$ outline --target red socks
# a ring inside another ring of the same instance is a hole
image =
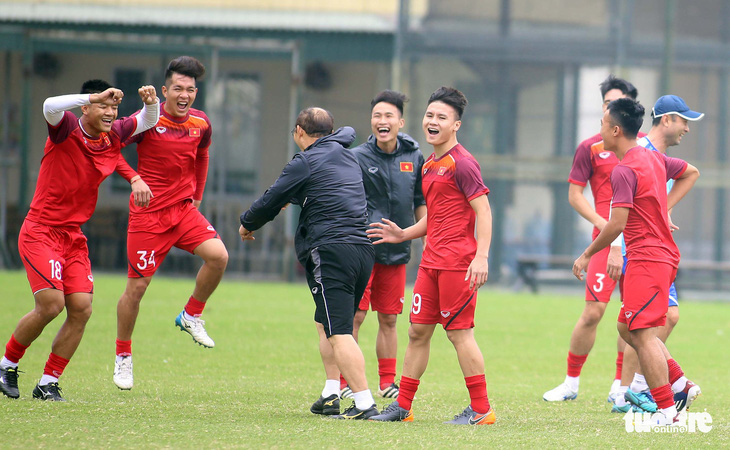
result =
[[[485,374],[481,374],[467,377],[465,377],[466,387],[468,388],[471,401],[471,406],[473,410],[479,414],[484,414],[488,412],[490,408],[487,393],[487,388]]]
[[[412,404],[413,399],[420,383],[421,380],[413,379],[402,375],[401,379],[401,383],[399,389],[399,394],[397,398],[398,403],[400,407],[410,411]]]
[[[28,347],[21,344],[15,339],[14,335],[11,335],[10,339],[6,345],[6,348],[4,356],[10,361],[17,364],[23,356],[25,352]]]
[[[683,376],[684,376],[684,372],[679,365],[675,360],[670,358],[667,361],[669,377],[669,381],[670,385],[673,384]]]
[[[187,314],[194,317],[198,317],[202,315],[206,302],[201,302],[197,300],[192,296],[191,296],[184,309]]]
[[[341,373],[340,375],[340,390],[344,389],[347,385],[347,383]]]
[[[48,375],[56,378],[60,378],[65,368],[69,362],[69,360],[61,357],[51,352],[48,359],[44,369],[44,375]]]
[[[576,355],[569,352],[567,360],[567,375],[571,377],[579,377],[582,369],[582,367],[586,360],[588,355]]]
[[[623,357],[624,353],[622,352],[618,352],[616,362],[616,370],[615,379],[620,380],[622,376],[622,371]]]
[[[119,356],[131,356],[132,352],[131,347],[131,340],[127,341],[122,341],[118,339],[116,339],[116,355]]]
[[[659,409],[663,409],[668,408],[674,406],[674,399],[673,392],[669,383],[654,389],[649,389]]]
[[[380,388],[383,389],[389,386],[394,383],[396,371],[396,358],[383,358],[378,360],[378,371],[380,379]]]

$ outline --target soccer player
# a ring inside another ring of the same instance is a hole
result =
[[[426,215],[426,208],[421,187],[421,171],[424,161],[417,142],[406,134],[400,132],[404,125],[403,108],[407,98],[404,94],[390,90],[386,90],[377,94],[371,102],[371,135],[365,143],[353,149],[357,156],[362,173],[367,200],[369,220],[377,222],[386,217],[403,228],[411,225]],[[397,345],[396,321],[403,308],[406,279],[406,265],[409,261],[411,252],[410,240],[399,244],[386,244],[375,247],[376,261],[369,281],[354,318],[353,335],[357,341],[359,329],[369,308],[377,312],[378,330],[376,341],[376,353],[378,360],[379,386],[377,395],[386,398],[397,398],[399,387],[395,384]],[[346,397],[352,393],[341,381],[341,397]]]
[[[410,318],[409,340],[404,359],[400,389],[397,399],[371,420],[388,421],[413,421],[412,402],[428,363],[431,339],[437,324],[441,324],[455,349],[472,403],[447,424],[482,425],[495,423],[496,416],[488,400],[483,357],[474,336],[474,317],[478,290],[488,279],[488,255],[491,238],[492,217],[487,195],[489,191],[483,182],[479,165],[472,155],[457,141],[457,134],[468,99],[459,91],[449,87],[441,87],[430,96],[422,125],[426,140],[435,149],[423,166],[422,181],[428,214],[413,226],[403,229],[387,218],[372,224],[367,233],[372,237],[381,239],[375,243],[397,243],[427,235],[429,240],[424,251],[414,289]]]
[[[197,275],[194,289],[183,310],[175,319],[175,323],[181,330],[190,334],[195,343],[210,349],[216,345],[206,332],[201,316],[208,300],[220,282],[227,265],[228,253],[217,232],[199,210],[206,182],[212,131],[210,121],[204,112],[192,108],[197,94],[196,81],[205,74],[205,68],[201,62],[189,56],[182,56],[170,61],[165,73],[165,85],[161,88],[166,100],[162,105],[160,120],[156,127],[138,135],[128,141],[137,143],[138,171],[149,185],[154,196],[147,208],[141,208],[131,202],[127,237],[128,271],[128,282],[117,306],[117,325],[116,356],[113,381],[120,389],[127,390],[133,388],[132,336],[141,300],[155,273],[173,246],[180,248],[200,257],[203,263]],[[119,172],[128,179],[134,173],[128,166]]]
[[[691,110],[680,96],[666,95],[659,98],[652,109],[652,127],[647,135],[636,140],[639,146],[666,154],[669,147],[679,145],[684,134],[689,133],[689,121],[699,121],[705,114]],[[645,378],[639,369],[638,358],[635,351],[629,346],[624,353],[624,366],[622,382],[612,408],[613,412],[627,413],[631,408],[632,404],[640,409],[651,412],[656,411],[656,405],[650,395]],[[666,324],[658,329],[658,336],[665,343],[679,319],[678,297],[675,285],[673,282],[670,287]],[[688,408],[701,392],[700,387],[688,380],[683,385],[673,386],[673,392],[676,388],[675,403]],[[619,267],[609,268],[609,277],[619,278],[625,263]],[[668,180],[667,185],[667,192],[671,191],[674,180]],[[673,231],[677,229],[673,224],[670,216],[670,225]]]
[[[611,255],[616,261],[621,261],[621,245],[617,244],[603,250],[592,258],[586,277],[586,291],[584,309],[573,330],[570,341],[567,362],[567,373],[563,383],[543,394],[544,401],[557,401],[572,400],[577,397],[581,370],[595,342],[597,327],[604,314],[617,282],[607,275],[607,261]],[[596,134],[580,143],[576,150],[569,178],[569,201],[572,207],[585,219],[594,225],[592,239],[596,237],[606,224],[609,216],[611,195],[610,174],[619,161],[612,152],[606,151],[600,134]],[[611,75],[599,85],[603,102],[602,107],[604,112],[611,101],[620,98],[629,98],[636,99],[638,92],[634,85],[627,81]],[[624,348],[625,344],[619,336],[617,346],[618,352],[614,379],[609,394],[609,402],[613,402],[620,383]],[[596,207],[592,207],[584,195],[585,187],[589,182]]]
[[[49,136],[46,142],[34,196],[19,235],[19,250],[35,300],[34,309],[21,318],[5,348],[5,353],[0,363],[0,392],[11,398],[19,398],[18,365],[26,350],[50,322],[66,309],[67,317],[54,339],[43,374],[32,393],[34,398],[55,401],[64,401],[58,381],[78,346],[92,311],[93,279],[86,240],[80,228],[92,215],[96,206],[99,184],[115,170],[121,155],[121,142],[152,127],[159,119],[159,103],[153,86],[142,86],[138,92],[144,104],[141,114],[116,121],[118,107],[124,93],[101,80],[89,80],[82,85],[81,94],[50,97],[44,102],[43,113],[48,125]],[[132,180],[133,200],[143,205],[149,201],[150,190],[138,176]],[[79,119],[68,110],[81,107],[82,115]]]
[[[321,395],[309,410],[315,414],[332,415],[337,418],[356,420],[366,419],[378,413],[372,394],[367,385],[364,356],[352,334],[354,313],[367,284],[374,262],[374,250],[366,234],[367,220],[367,204],[360,168],[354,153],[347,148],[355,139],[354,130],[348,126],[333,132],[334,119],[329,112],[321,108],[311,107],[300,112],[292,133],[294,141],[301,150],[285,167],[277,180],[241,217],[239,232],[243,241],[254,239],[253,232],[275,217],[288,202],[301,206],[295,244],[298,260],[304,266],[308,284],[316,306],[314,317],[319,336],[319,347],[326,373],[326,383]],[[354,404],[340,415],[339,392],[340,371],[353,391]]]
[[[692,187],[699,176],[699,171],[684,161],[637,145],[636,136],[643,121],[644,109],[638,102],[630,99],[619,99],[610,103],[602,119],[601,132],[605,147],[621,160],[611,174],[613,194],[610,219],[593,242],[574,263],[573,274],[580,279],[592,256],[612,242],[623,232],[626,244],[627,264],[623,282],[623,302],[618,318],[618,330],[623,339],[636,351],[649,388],[659,410],[664,416],[661,424],[672,424],[678,413],[674,402],[672,384],[687,383],[679,365],[671,357],[659,337],[659,328],[665,324],[670,286],[675,277],[680,257],[679,251],[672,237],[668,212]],[[676,180],[670,194],[666,193],[666,182],[670,179]]]

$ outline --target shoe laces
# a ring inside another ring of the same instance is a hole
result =
[[[119,369],[119,373],[126,376],[127,375],[131,375],[132,371],[132,362],[131,357],[124,357],[119,363],[118,365]]]
[[[19,373],[25,373],[21,371],[19,371],[17,367],[10,367],[12,368],[5,369],[5,380],[7,385],[13,386],[17,386],[18,374]]]
[[[46,392],[53,394],[54,394],[60,397],[61,395],[62,390],[58,383],[59,382],[52,382],[47,385]]]
[[[471,417],[472,413],[473,415],[473,410],[469,407],[467,407],[463,412],[454,416],[454,419],[457,419],[461,417]]]
[[[353,403],[353,404],[346,408],[343,413],[342,416],[346,415],[352,411],[356,409],[356,404]]]
[[[401,408],[399,404],[396,402],[392,402],[384,409],[382,413],[397,411],[400,407]]]

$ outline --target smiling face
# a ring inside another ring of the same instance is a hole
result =
[[[404,125],[404,121],[397,107],[391,103],[383,102],[379,102],[373,108],[371,114],[371,127],[372,133],[376,138],[379,147],[383,150],[390,151],[394,150],[397,142],[397,135]]]
[[[111,131],[113,121],[117,118],[118,112],[118,105],[110,100],[102,103],[95,103],[88,105],[82,106],[83,118],[83,130],[93,137],[97,137],[102,133]]]
[[[433,145],[435,149],[448,150],[451,148],[444,149],[441,147],[448,146],[453,140],[455,146],[456,137],[456,133],[460,127],[461,121],[458,117],[457,111],[451,106],[440,101],[434,101],[428,105],[426,112],[423,119],[422,127],[425,134],[426,140],[429,144]]]
[[[171,77],[162,88],[162,92],[166,100],[164,108],[167,113],[175,117],[186,117],[190,108],[194,102],[197,94],[196,82],[194,78],[174,72]]]
[[[679,145],[683,136],[689,132],[688,120],[674,114],[668,114],[667,118],[665,134],[665,140],[668,146],[674,146]]]

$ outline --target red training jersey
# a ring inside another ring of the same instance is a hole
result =
[[[602,139],[599,133],[581,142],[576,150],[568,180],[571,184],[575,184],[585,187],[589,182],[594,200],[594,208],[597,214],[608,221],[610,215],[612,192],[610,179],[612,170],[618,165],[619,161],[613,152],[605,150]],[[599,234],[600,230],[594,227],[593,234],[593,240]],[[645,133],[640,132],[637,137],[644,137]]]
[[[55,126],[48,124],[49,137],[46,142],[35,192],[26,219],[49,226],[79,226],[88,221],[95,209],[98,197],[98,188],[102,181],[114,171],[121,156],[121,143],[132,135],[136,129],[137,121],[133,116],[114,121],[110,132],[101,134],[98,138],[92,138],[83,132],[78,118],[71,111],[65,111],[62,120]]]
[[[626,245],[626,255],[628,260],[663,262],[678,268],[680,253],[673,239],[668,218],[666,184],[669,179],[676,179],[684,173],[688,164],[681,159],[668,157],[661,153],[638,146],[629,150],[610,176],[613,190],[613,207],[630,208],[627,223],[624,230],[624,237]]]
[[[422,188],[427,207],[427,243],[422,256],[421,267],[444,270],[466,270],[474,258],[477,246],[475,235],[475,227],[476,215],[469,202],[478,196],[488,194],[489,190],[483,183],[479,164],[474,158],[461,144],[457,144],[438,160],[433,153],[422,166]]]
[[[185,118],[177,118],[170,115],[164,110],[164,102],[160,107],[160,119],[156,126],[129,139],[125,144],[137,143],[138,163],[137,171],[154,195],[147,208],[134,205],[133,196],[130,196],[130,213],[145,213],[159,210],[188,199],[201,200],[207,178],[209,155],[208,151],[211,143],[212,127],[206,114],[202,111],[191,108]],[[127,166],[128,173],[133,173],[132,169]],[[119,170],[122,175],[124,170]]]

